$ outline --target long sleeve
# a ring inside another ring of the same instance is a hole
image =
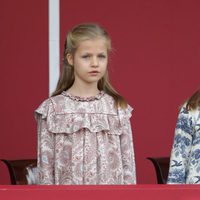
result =
[[[185,107],[181,107],[183,108],[180,110],[176,126],[174,140],[171,155],[170,161],[170,165],[168,177],[168,184],[182,184],[186,183],[189,167],[188,166],[188,162],[190,154],[193,136],[194,128],[193,121],[192,117]]]
[[[54,184],[54,135],[50,132],[47,129],[47,124],[46,119],[42,119],[42,118],[40,115],[37,119],[38,129],[38,164],[37,166],[40,172],[39,184]]]
[[[124,174],[124,184],[136,184],[136,176],[135,163],[135,159],[133,145],[132,133],[130,121],[129,119],[125,124],[122,129],[122,133],[120,137],[121,149],[122,158],[122,162]]]

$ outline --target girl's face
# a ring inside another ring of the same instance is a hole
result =
[[[104,38],[100,38],[96,39],[87,40],[80,42],[78,47],[74,55],[74,56],[68,54],[67,57],[69,64],[73,66],[74,68],[75,81],[77,82],[89,84],[93,83],[97,84],[99,80],[103,77],[107,69],[108,59],[108,52],[106,42]]]

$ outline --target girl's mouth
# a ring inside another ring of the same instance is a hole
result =
[[[90,71],[89,74],[93,76],[97,75],[101,72],[97,71]]]

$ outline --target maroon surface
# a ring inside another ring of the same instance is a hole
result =
[[[61,200],[63,199],[67,199],[80,200],[78,199],[87,200],[93,199],[98,200],[107,199],[112,200],[110,199],[120,200],[122,199],[131,200],[135,199],[140,200],[185,200],[198,200],[200,195],[200,188],[197,186],[168,186],[164,185],[160,186],[156,185],[152,185],[122,186],[67,186],[8,186],[0,186],[0,195],[1,199],[8,200],[12,199],[17,200],[27,200],[37,199],[50,200],[57,199]]]

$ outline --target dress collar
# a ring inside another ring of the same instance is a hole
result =
[[[62,94],[63,95],[68,97],[73,100],[80,101],[88,101],[86,102],[97,100],[99,99],[105,94],[104,91],[100,91],[97,95],[88,97],[85,97],[75,96],[71,94],[66,91],[63,91]]]

